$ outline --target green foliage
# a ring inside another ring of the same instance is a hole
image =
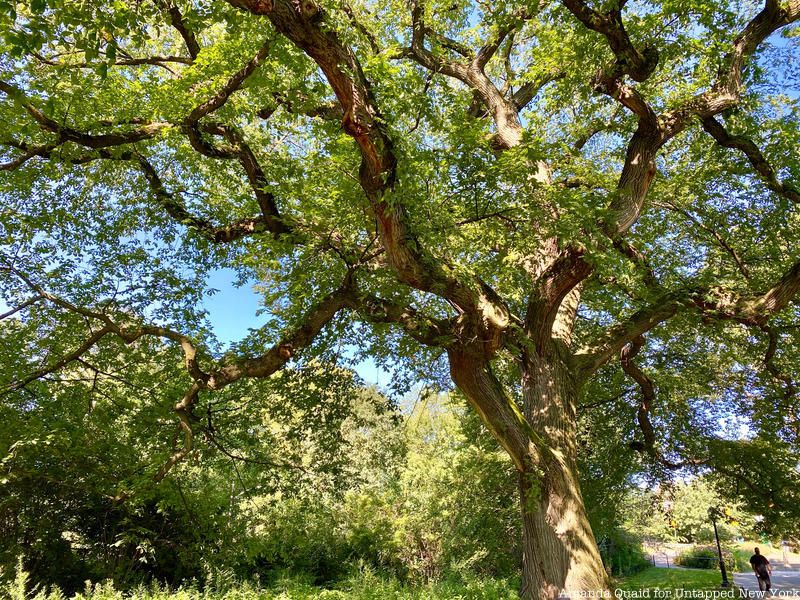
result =
[[[752,568],[749,562],[749,560],[752,555],[750,550],[738,548],[734,548],[732,552],[733,566],[733,570],[737,572],[749,572]]]
[[[688,568],[701,569],[710,569],[719,570],[719,557],[718,552],[715,546],[695,546],[675,556],[675,564]],[[734,568],[734,559],[732,553],[724,551],[723,558],[727,569],[731,572]]]
[[[0,563],[8,574],[20,555],[35,584],[57,585],[70,594],[82,589],[86,580],[113,579],[121,590],[150,580],[175,585],[192,580],[212,586],[226,572],[237,580],[257,576],[267,583],[289,574],[317,584],[344,580],[362,567],[417,583],[452,577],[465,582],[475,575],[507,577],[516,573],[518,564],[515,480],[508,461],[475,417],[449,396],[421,395],[410,414],[400,414],[375,390],[354,386],[352,376],[310,365],[300,373],[285,372],[265,385],[249,387],[243,409],[230,413],[220,401],[208,405],[207,419],[213,426],[198,442],[189,460],[159,485],[136,474],[153,460],[164,460],[163,448],[150,442],[148,426],[139,411],[152,410],[146,402],[126,401],[124,385],[94,382],[106,393],[87,408],[87,390],[78,378],[70,394],[60,393],[61,411],[53,412],[46,396],[15,410],[8,404],[0,435],[5,444],[3,494],[0,505],[4,518]],[[174,429],[166,409],[161,418],[166,445]],[[137,493],[123,501],[113,498],[131,488]],[[254,426],[261,431],[258,440],[251,436]]]
[[[461,46],[477,50],[503,31],[509,33],[479,75],[483,86],[506,96],[510,112],[521,90],[538,91],[520,110],[521,144],[502,152],[492,142],[498,126],[466,85],[408,58],[413,19],[406,0],[324,1],[303,36],[341,40],[347,50],[303,52],[265,18],[220,1],[0,0],[0,174],[0,547],[0,565],[12,565],[19,554],[35,582],[57,583],[71,594],[89,580],[112,578],[120,589],[146,582],[208,581],[214,573],[304,573],[315,582],[339,580],[360,564],[409,582],[468,573],[506,576],[518,566],[517,481],[487,431],[455,401],[429,397],[406,415],[375,392],[365,392],[348,369],[367,357],[392,373],[393,392],[429,384],[450,389],[447,353],[418,341],[430,327],[404,321],[420,314],[452,327],[448,340],[476,342],[488,315],[466,310],[460,296],[490,290],[512,317],[490,366],[514,403],[526,401],[519,365],[576,351],[665,297],[685,298],[674,317],[651,329],[636,360],[656,388],[648,414],[657,442],[646,448],[639,426],[642,393],[620,369],[618,347],[605,367],[580,387],[578,440],[583,492],[597,537],[614,540],[621,526],[638,536],[708,542],[707,506],[732,506],[740,525],[720,523],[723,538],[754,530],[771,537],[800,536],[796,373],[800,372],[800,312],[796,303],[773,315],[736,315],[703,306],[713,299],[753,298],[791,272],[800,243],[799,212],[739,152],[714,144],[693,116],[679,136],[658,144],[652,181],[635,226],[620,239],[610,239],[602,223],[619,194],[621,165],[640,159],[629,142],[646,124],[629,103],[638,98],[658,113],[676,108],[706,90],[718,90],[737,35],[757,12],[754,3],[664,0],[629,3],[617,12],[635,49],[659,51],[657,70],[644,81],[632,81],[602,35],[581,25],[563,3],[423,1],[428,56],[463,61]],[[767,170],[790,189],[800,179],[797,27],[765,39],[742,72],[738,102],[716,116],[732,134],[753,140],[771,165]],[[211,274],[222,269],[259,294],[265,324],[229,346],[216,339],[204,308]],[[187,370],[176,340],[129,333],[144,325],[177,330],[196,346],[199,368],[224,373],[269,354],[293,331],[313,339],[278,349],[293,358],[279,374],[218,388]],[[543,296],[565,294],[579,282],[580,300],[570,345],[520,344]],[[317,335],[305,315],[346,279],[358,288]],[[238,90],[219,92],[265,43],[270,50]],[[623,572],[636,564],[634,545],[620,539],[608,562]],[[248,235],[227,244],[205,230],[243,223]],[[421,272],[400,274],[393,241],[419,260]],[[185,421],[178,422],[174,409],[193,385],[203,388]],[[292,234],[264,232],[273,200]],[[379,206],[404,220],[399,237],[383,229]],[[193,125],[186,115],[216,97],[226,102]],[[353,97],[364,95],[366,115],[338,113]],[[151,126],[158,132],[119,145],[106,141]],[[367,315],[373,295],[402,310]],[[630,88],[602,94],[602,73]],[[163,464],[183,459],[164,482],[153,481]],[[354,141],[349,120],[375,119]],[[673,481],[664,464],[685,462],[689,467]],[[120,330],[88,343],[110,319]],[[532,176],[540,160],[547,164],[546,183]],[[371,178],[370,157],[388,168]],[[591,267],[587,280],[564,266]],[[179,449],[188,428],[194,432],[191,448]],[[364,91],[343,79],[366,77]],[[320,70],[322,57],[341,60]],[[593,2],[603,15],[612,4]],[[146,159],[161,182],[142,168]]]
[[[708,477],[696,477],[687,482],[672,482],[664,485],[656,491],[647,491],[634,488],[626,497],[620,511],[627,530],[647,539],[693,543],[708,543],[714,541],[713,526],[709,517],[709,508],[716,507],[724,511],[717,519],[717,528],[721,541],[730,541],[736,538],[752,536],[755,525],[754,515],[736,502],[724,499],[715,489]]]
[[[346,490],[343,480],[355,487],[369,483],[361,470],[371,474],[368,460],[397,459],[401,444],[390,444],[396,417],[384,397],[353,385],[352,375],[311,366],[302,373],[286,374],[272,385],[250,387],[254,397],[242,412],[231,413],[220,399],[206,407],[207,428],[188,459],[172,476],[156,486],[148,474],[151,465],[165,462],[176,427],[167,403],[161,408],[131,397],[120,381],[136,375],[118,371],[118,379],[85,383],[78,369],[70,386],[51,399],[41,387],[41,396],[15,407],[7,403],[0,431],[3,471],[0,511],[3,515],[0,563],[7,571],[20,554],[35,583],[57,584],[70,593],[82,588],[85,580],[112,578],[122,587],[153,579],[173,584],[193,579],[203,580],[215,569],[228,568],[244,576],[259,562],[261,569],[303,568],[325,580],[345,573],[350,551],[332,531],[334,499]],[[365,436],[380,435],[382,445],[367,457],[362,448]],[[342,460],[350,446],[364,457],[364,463]],[[303,393],[284,385],[286,379],[304,380]],[[152,421],[160,421],[160,443],[153,443]],[[293,532],[294,547],[279,542]],[[290,410],[297,422],[277,417]],[[253,427],[261,431],[260,439],[253,438]],[[331,385],[340,395],[330,396]]]
[[[427,579],[447,573],[474,572],[486,575],[508,576],[516,571],[518,562],[518,509],[516,503],[509,501],[516,493],[516,478],[508,460],[474,415],[448,397],[428,395],[422,398],[408,419],[407,428],[409,446],[405,469],[401,472],[397,500],[400,515],[395,535],[399,538],[402,559],[413,578]]]
[[[797,538],[800,534],[800,475],[797,468],[797,454],[793,446],[775,435],[767,435],[748,440],[721,440],[714,443],[711,449],[721,466],[727,470],[733,468],[745,476],[740,479],[730,479],[717,475],[713,480],[720,493],[731,497],[751,514],[762,516],[758,521],[748,520],[749,528],[757,534],[775,540]],[[777,494],[771,490],[781,490]]]
[[[9,600],[284,600],[288,598],[295,600],[461,600],[466,598],[478,600],[513,600],[518,597],[516,581],[475,577],[460,581],[441,581],[424,585],[409,586],[397,580],[378,576],[371,571],[366,570],[338,582],[334,587],[321,588],[308,583],[299,578],[283,578],[266,587],[229,578],[218,585],[211,585],[202,590],[194,586],[167,588],[159,585],[143,586],[127,591],[118,590],[111,582],[88,584],[82,592],[65,596],[56,588],[46,592],[30,593],[16,584],[5,588]],[[15,580],[24,583],[27,579],[27,574],[19,568]]]
[[[605,567],[612,576],[619,577],[629,576],[650,567],[651,563],[645,554],[642,548],[641,540],[625,532],[618,530],[607,536],[599,539],[598,543]]]

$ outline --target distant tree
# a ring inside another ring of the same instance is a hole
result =
[[[721,496],[706,477],[697,477],[687,482],[674,482],[655,490],[634,489],[629,492],[621,509],[626,529],[642,537],[665,541],[675,541],[693,543],[709,543],[714,541],[713,527],[708,514],[709,507],[718,507],[723,515],[718,521],[718,531],[721,539],[725,541],[738,537],[752,537],[754,522],[753,516],[737,504]]]
[[[508,454],[519,474],[523,540],[523,598],[554,598],[561,592],[603,589],[608,584],[583,503],[577,472],[577,412],[598,391],[609,409],[630,413],[619,393],[619,366],[638,387],[634,417],[640,431],[624,439],[664,469],[705,463],[775,506],[786,505],[785,489],[767,489],[717,457],[721,413],[743,418],[750,432],[796,444],[798,432],[796,292],[800,289],[797,230],[798,122],[795,23],[800,17],[799,0],[751,2],[500,2],[252,0],[172,0],[93,2],[32,0],[0,3],[2,42],[2,252],[4,317],[16,320],[3,371],[6,397],[23,398],[32,385],[77,362],[104,378],[93,360],[139,361],[142,344],[155,337],[182,350],[185,374],[180,381],[153,370],[138,375],[167,388],[181,427],[172,456],[153,474],[158,480],[190,453],[206,407],[223,391],[235,394],[247,379],[270,377],[292,361],[339,357],[347,345],[406,374],[452,380]],[[226,267],[259,286],[272,319],[224,355],[210,339],[200,306],[208,270]],[[665,390],[679,393],[660,406]]]

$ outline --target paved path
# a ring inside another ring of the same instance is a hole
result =
[[[777,598],[800,598],[800,571],[785,571],[773,570],[772,577],[772,584],[773,596]],[[740,588],[749,592],[758,592],[758,584],[754,573],[738,573],[734,574],[734,581]]]

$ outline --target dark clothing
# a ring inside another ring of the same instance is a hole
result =
[[[770,563],[762,554],[754,554],[750,559],[750,563],[756,573],[760,591],[770,591],[771,587],[771,581],[768,568]]]
[[[757,573],[768,573],[768,567],[770,563],[763,555],[759,554],[754,554],[749,561],[751,565]]]

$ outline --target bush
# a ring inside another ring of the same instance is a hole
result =
[[[611,575],[620,577],[630,575],[648,568],[651,564],[643,550],[639,539],[618,530],[599,541],[599,546],[604,565]]]
[[[749,551],[741,549],[735,549],[732,555],[734,566],[734,570],[737,572],[747,572],[751,570],[751,567],[749,561],[751,554]]]
[[[171,587],[153,583],[147,586],[140,585],[127,591],[121,591],[110,581],[94,584],[87,582],[82,593],[65,596],[56,588],[48,590],[31,589],[30,576],[18,565],[13,581],[0,584],[0,598],[12,600],[288,600],[464,600],[515,600],[518,596],[518,581],[511,579],[493,579],[478,577],[470,577],[460,580],[448,580],[411,587],[395,578],[379,576],[369,568],[340,581],[328,588],[317,587],[300,578],[292,576],[277,579],[267,588],[248,582],[224,581],[222,586],[208,585],[203,591],[195,585]]]
[[[675,560],[675,564],[688,568],[707,569],[717,569],[719,565],[719,559],[716,547],[710,546],[695,546],[677,556]],[[722,552],[726,567],[730,571],[734,571],[734,562],[733,555],[729,552]]]

